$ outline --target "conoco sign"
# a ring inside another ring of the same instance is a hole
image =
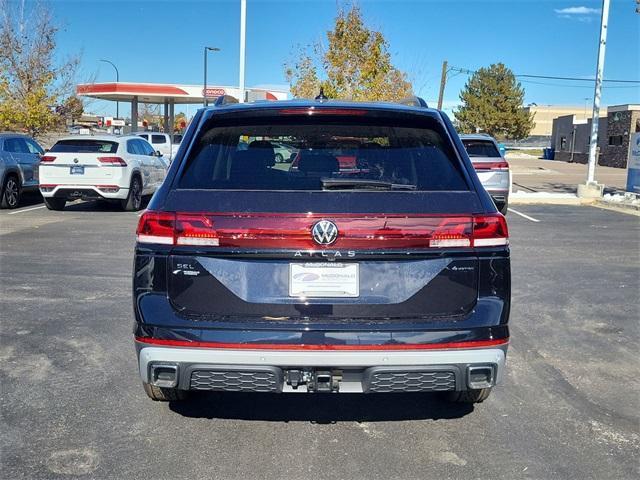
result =
[[[226,91],[222,88],[207,88],[202,91],[204,97],[210,98],[213,97],[217,97],[225,95]]]

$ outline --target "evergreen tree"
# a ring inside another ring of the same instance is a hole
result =
[[[534,125],[533,116],[527,113],[523,108],[524,90],[516,79],[512,71],[500,62],[480,69],[471,76],[460,95],[463,105],[454,113],[458,130],[462,133],[470,133],[483,132],[500,139],[521,139],[527,137]]]

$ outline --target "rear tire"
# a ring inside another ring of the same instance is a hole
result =
[[[284,158],[282,154],[278,153],[276,153],[275,156],[275,162],[278,163],[282,163],[284,162]]]
[[[500,206],[499,209],[500,213],[501,213],[506,216],[508,211],[508,203],[506,202]]]
[[[139,176],[136,175],[132,177],[129,189],[129,193],[126,199],[121,201],[121,206],[124,211],[136,211],[140,210],[142,202],[142,184]]]
[[[66,199],[62,198],[56,198],[50,197],[52,198],[43,197],[44,202],[46,207],[50,210],[61,211],[65,208],[66,203]]]
[[[19,180],[15,174],[11,174],[6,177],[3,187],[2,185],[2,196],[0,200],[0,208],[7,209],[13,209],[17,208],[20,202],[21,194],[21,188]]]
[[[172,402],[185,400],[188,396],[188,391],[176,389],[177,388],[164,388],[155,386],[145,382],[143,382],[143,386],[144,390],[148,397],[155,401]]]
[[[479,389],[470,389],[468,390],[451,392],[448,397],[448,401],[463,403],[480,403],[487,399],[492,391],[491,387],[487,388]]]

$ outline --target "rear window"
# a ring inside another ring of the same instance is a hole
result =
[[[366,117],[348,118],[325,115],[297,117],[285,115],[223,122],[214,116],[196,140],[179,183],[179,188],[190,189],[291,190],[399,190],[407,191],[444,190],[468,190],[459,162],[449,141],[441,126],[435,119],[428,117],[403,123],[383,119]],[[289,149],[291,155],[282,155],[283,148]]]
[[[501,157],[500,153],[493,142],[489,141],[481,140],[467,140],[463,139],[462,141],[469,156],[472,157]]]
[[[166,143],[166,138],[162,135],[152,135],[152,143],[155,144],[159,144]]]
[[[79,153],[116,153],[118,149],[118,142],[110,141],[87,139],[73,139],[69,140],[62,140],[57,142],[50,150],[50,152],[58,152],[62,153],[66,152]]]

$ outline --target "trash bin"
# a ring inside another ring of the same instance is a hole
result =
[[[553,148],[549,148],[548,151],[548,160],[554,160],[555,156],[555,149]]]

